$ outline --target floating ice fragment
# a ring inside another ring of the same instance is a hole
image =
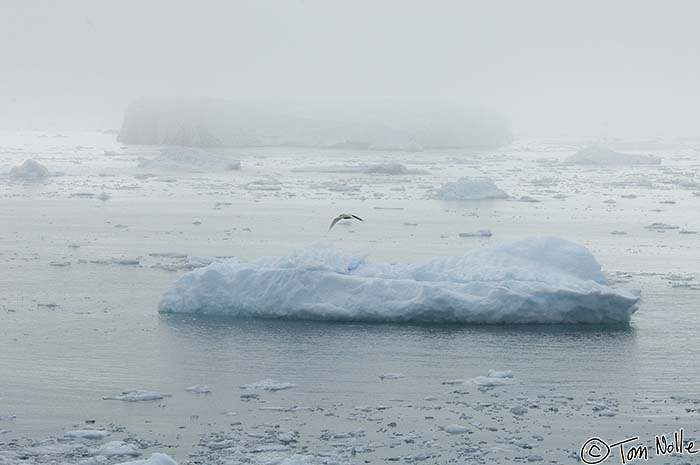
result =
[[[49,175],[49,171],[45,166],[33,159],[28,159],[19,166],[11,168],[9,175],[10,179],[25,181],[37,181],[46,179]]]
[[[242,389],[260,389],[273,392],[283,390],[290,389],[296,387],[296,385],[292,383],[286,382],[278,382],[271,379],[266,379],[264,380],[248,384],[241,386]]]
[[[121,441],[111,441],[91,451],[92,455],[98,455],[107,457],[118,456],[129,456],[136,457],[142,455],[142,453],[136,445]]]
[[[112,434],[108,431],[102,430],[75,430],[71,431],[64,432],[64,437],[69,438],[94,439],[103,439]]]
[[[444,428],[446,432],[452,434],[461,434],[465,433],[469,431],[467,427],[461,425],[453,424],[448,426]]]
[[[490,369],[488,373],[488,377],[497,378],[513,378],[513,374],[511,370],[498,371],[496,370]]]
[[[185,391],[197,393],[195,394],[205,394],[210,393],[212,392],[208,385],[204,384],[198,384],[192,386],[185,389]]]
[[[482,230],[478,230],[470,232],[463,232],[459,233],[459,237],[491,237],[492,233],[490,229],[480,229]]]
[[[172,394],[158,392],[154,391],[144,390],[128,390],[124,391],[120,394],[112,396],[106,396],[102,398],[105,400],[114,400],[131,402],[144,401],[160,400],[167,397],[171,397]]]
[[[660,222],[656,222],[646,226],[646,229],[660,231],[673,230],[680,229],[680,227],[678,226],[668,224]]]
[[[521,406],[515,406],[510,409],[510,411],[513,415],[520,416],[525,415],[528,411],[529,410],[525,407]]]
[[[507,193],[497,187],[493,180],[486,178],[468,178],[464,177],[454,182],[449,182],[444,184],[439,188],[435,190],[435,197],[442,200],[472,200],[495,199],[503,199],[509,197]]]
[[[660,159],[651,155],[647,156],[643,155],[625,154],[616,152],[606,147],[600,146],[591,146],[583,148],[563,161],[566,164],[591,165],[626,165],[649,164],[655,165],[661,163]]]

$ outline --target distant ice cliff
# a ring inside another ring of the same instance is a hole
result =
[[[494,147],[511,143],[512,137],[508,124],[500,117],[490,112],[453,105],[430,103],[356,103],[342,102],[326,104],[268,104],[216,99],[190,99],[145,97],[135,101],[127,108],[118,138],[121,142],[129,144],[172,145],[203,147],[246,146],[291,146],[328,147],[344,149],[395,149],[413,151],[429,148],[464,147]]]

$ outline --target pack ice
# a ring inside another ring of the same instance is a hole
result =
[[[365,255],[343,252],[327,247],[302,248],[282,257],[260,259],[247,263],[232,260],[216,263],[187,273],[178,279],[162,296],[158,311],[165,313],[191,313],[274,318],[392,322],[523,323],[605,323],[628,322],[637,308],[640,293],[608,286],[597,261],[585,247],[559,238],[547,237],[532,239],[471,251],[460,257],[438,258],[423,264],[400,265],[370,262]]]

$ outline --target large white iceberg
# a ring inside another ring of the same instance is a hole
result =
[[[497,199],[509,198],[509,194],[497,187],[493,180],[486,178],[470,178],[464,177],[453,182],[449,182],[436,189],[434,193],[436,198],[443,200],[474,200]]]
[[[296,146],[329,147],[341,149],[382,149],[414,150],[431,147],[500,146],[512,142],[512,135],[507,123],[499,116],[489,112],[453,104],[420,102],[291,102],[255,102],[239,100],[148,97],[133,102],[126,110],[118,140],[127,144],[179,145],[203,147],[242,146]]]
[[[585,247],[557,238],[536,238],[468,252],[460,257],[434,259],[424,264],[397,265],[371,262],[364,255],[347,253],[330,248],[317,247],[298,250],[282,257],[260,259],[246,264],[235,260],[216,263],[183,275],[162,296],[158,311],[166,313],[174,312],[274,318],[393,322],[523,323],[603,323],[628,322],[639,301],[638,293],[608,286],[597,261]]]

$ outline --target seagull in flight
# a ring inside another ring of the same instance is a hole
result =
[[[330,226],[328,231],[330,231],[339,221],[344,220],[349,220],[354,219],[358,220],[362,222],[364,221],[363,219],[355,215],[349,214],[343,214],[345,213],[341,214],[337,217],[333,219]]]

